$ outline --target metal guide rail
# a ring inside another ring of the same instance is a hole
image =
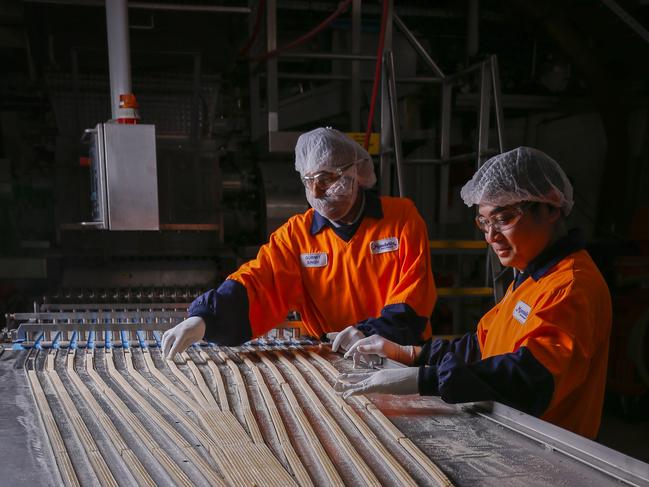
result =
[[[316,341],[284,329],[235,349],[208,344],[195,345],[172,361],[164,361],[160,353],[160,333],[182,319],[165,310],[151,309],[138,316],[123,310],[101,318],[64,311],[64,317],[31,316],[22,341],[0,351],[0,407],[4,418],[0,453],[3,463],[2,483],[9,485],[353,485],[534,485],[545,486],[568,485],[649,485],[649,466],[524,414],[497,404],[488,411],[476,404],[471,408],[449,405],[434,397],[375,395],[344,400],[331,389],[338,371],[351,371],[352,364]]]
[[[15,348],[25,348],[49,346],[56,348],[67,345],[71,340],[76,344],[85,344],[87,331],[99,331],[126,332],[131,340],[135,339],[134,333],[141,332],[149,342],[156,340],[159,345],[159,335],[155,337],[153,331],[164,331],[183,321],[187,316],[188,303],[127,303],[57,304],[47,303],[40,306],[39,311],[27,313],[15,313],[6,315]],[[302,337],[301,321],[287,321],[252,343],[256,343],[260,340],[289,339],[300,338],[300,343],[313,343],[306,337]]]
[[[9,329],[16,348],[24,347],[28,348],[34,345],[41,346],[43,342],[55,342],[55,348],[59,346],[58,340],[69,341],[73,332],[77,331],[76,340],[88,331],[122,330],[147,332],[149,341],[153,339],[152,330],[165,330],[174,326],[186,317],[188,303],[132,303],[126,302],[106,303],[96,302],[94,303],[45,303],[40,305],[34,304],[35,312],[13,313],[6,316]]]
[[[39,308],[44,311],[48,309],[63,309],[63,307],[77,303],[128,303],[132,306],[136,303],[147,303],[147,305],[162,303],[184,303],[184,307],[197,296],[203,293],[206,289],[201,286],[183,286],[179,287],[143,287],[135,288],[123,287],[101,288],[86,287],[78,288],[61,288],[42,297],[43,303]]]

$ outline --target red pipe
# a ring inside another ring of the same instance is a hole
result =
[[[241,57],[245,57],[252,46],[258,35],[260,31],[262,16],[262,14],[265,8],[265,0],[259,0],[252,34],[245,44],[242,47],[239,51],[238,55]]]
[[[385,38],[385,32],[387,24],[388,10],[388,4],[389,0],[383,0],[383,5],[379,38],[377,53],[373,86],[369,112],[366,127],[364,143],[364,148],[367,150],[369,146],[371,131],[372,133],[372,124],[374,116],[376,101],[378,93],[378,88],[381,77],[382,58]]]
[[[339,16],[347,10],[352,1],[353,0],[346,0],[340,4],[337,10],[333,12],[330,16],[317,26],[307,33],[283,46],[272,51],[269,51],[252,59],[257,62],[263,61],[276,56],[280,53],[298,46],[308,41],[328,26]]]

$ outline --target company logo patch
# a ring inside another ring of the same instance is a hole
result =
[[[394,237],[387,238],[378,240],[370,242],[370,250],[372,254],[377,254],[395,251],[399,249],[399,242],[398,238]]]
[[[531,310],[531,307],[522,301],[518,301],[515,306],[513,312],[513,317],[522,324],[525,324]]]
[[[317,253],[301,253],[300,256],[303,267],[325,267],[328,263],[328,257],[327,253],[323,252],[319,252]]]

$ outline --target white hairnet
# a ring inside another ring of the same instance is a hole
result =
[[[565,216],[569,214],[573,206],[573,187],[559,164],[540,150],[526,147],[519,148],[494,156],[483,164],[461,190],[461,196],[465,204],[469,206],[476,204],[487,204],[501,207],[525,201],[533,201],[545,203],[562,209]]]
[[[360,187],[370,188],[377,182],[371,157],[367,151],[345,134],[335,129],[321,127],[301,135],[298,139],[295,149],[295,169],[303,176],[310,173],[334,169],[338,167],[347,165],[353,162],[357,162],[356,178]]]

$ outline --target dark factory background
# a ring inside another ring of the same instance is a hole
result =
[[[50,301],[189,301],[202,290],[216,285],[241,263],[252,257],[271,231],[290,216],[308,208],[291,156],[296,134],[322,125],[364,134],[371,106],[376,106],[371,129],[381,139],[380,150],[373,151],[381,193],[411,197],[428,225],[434,273],[441,294],[431,321],[436,335],[469,332],[495,299],[487,271],[486,250],[472,224],[474,210],[464,207],[458,192],[480,162],[501,151],[523,145],[540,148],[562,164],[575,187],[575,206],[570,224],[584,229],[589,249],[606,278],[613,297],[614,313],[603,442],[649,462],[649,447],[635,446],[649,425],[649,1],[531,0],[395,1],[392,22],[381,35],[382,3],[287,0],[166,0],[129,2],[130,70],[141,123],[155,126],[156,174],[151,182],[127,171],[122,175],[133,203],[157,190],[156,230],[103,228],[97,217],[92,137],[97,125],[112,119],[105,2],[92,0],[4,0],[0,6],[0,328],[7,326],[4,316]],[[377,46],[382,39],[390,53],[380,69],[394,81],[393,97],[386,81],[373,103]],[[398,130],[389,121],[391,101]],[[3,341],[11,342],[11,330],[3,329]]]

